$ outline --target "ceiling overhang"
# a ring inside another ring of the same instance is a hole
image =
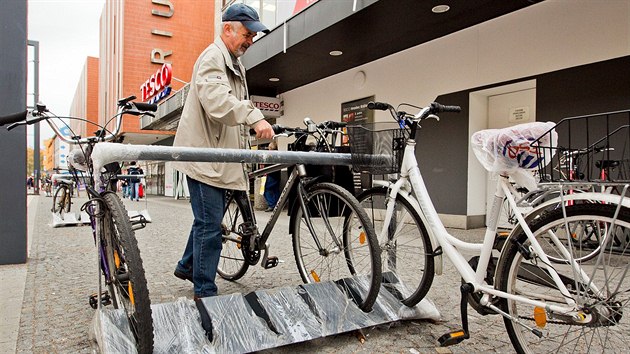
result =
[[[320,0],[258,40],[247,52],[242,61],[246,67],[250,94],[273,96],[398,52],[524,8],[541,1],[535,0],[446,0],[442,1],[416,0],[360,0],[354,1]],[[434,13],[431,8],[442,4],[450,6],[450,10],[444,13]],[[328,53],[336,49],[343,52],[341,56],[332,56]],[[279,78],[275,83],[269,78]]]

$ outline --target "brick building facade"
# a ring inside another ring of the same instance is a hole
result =
[[[170,0],[133,0],[121,1],[107,0],[101,18],[100,59],[100,83],[99,96],[100,121],[103,122],[116,113],[116,100],[132,95],[141,98],[141,86],[166,62],[172,66],[173,79],[170,85],[173,91],[179,90],[190,78],[194,63],[198,55],[214,38],[215,0],[178,1]],[[139,118],[127,117],[123,121],[122,135],[124,143],[141,144],[152,144],[171,136],[173,132],[149,130],[141,130]]]
[[[99,59],[94,57],[87,57],[86,61],[77,86],[73,100],[70,107],[70,116],[84,118],[89,122],[74,120],[70,121],[70,126],[74,133],[81,136],[91,135],[98,129],[99,115],[98,95],[99,83]]]

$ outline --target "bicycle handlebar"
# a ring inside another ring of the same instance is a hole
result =
[[[95,138],[104,141],[109,141],[114,139],[120,130],[122,121],[123,114],[130,114],[136,116],[147,115],[154,116],[152,112],[157,111],[158,105],[140,102],[132,102],[136,97],[132,95],[118,101],[118,110],[115,116],[116,120],[115,129],[109,134],[105,136],[101,134],[95,136],[83,138],[74,137],[68,138],[61,133],[59,127],[50,120],[53,118],[75,118],[73,117],[59,117],[49,112],[45,105],[41,104],[37,104],[35,109],[30,112],[30,120],[29,117],[29,112],[25,111],[0,117],[0,126],[7,124],[12,124],[6,129],[10,130],[21,125],[30,125],[45,120],[61,140],[70,144],[80,144],[89,142]]]
[[[346,126],[347,124],[346,122],[326,121],[316,125],[317,128],[323,130],[323,132],[328,133],[335,131]],[[309,133],[308,129],[298,128],[291,128],[287,127],[277,124],[273,124],[272,127],[275,135],[285,134],[286,133],[290,134],[301,133]],[[255,135],[256,133],[255,129],[249,128],[249,135]]]
[[[421,120],[428,117],[433,114],[448,112],[452,112],[457,113],[461,112],[461,106],[443,105],[437,102],[433,102],[426,107],[422,108],[419,113],[414,116],[414,119]],[[393,115],[397,114],[396,109],[388,103],[382,102],[374,102],[372,101],[368,103],[367,108],[373,110],[391,110]]]

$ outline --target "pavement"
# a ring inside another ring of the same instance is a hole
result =
[[[97,350],[89,338],[90,327],[95,311],[88,305],[88,296],[96,291],[98,284],[98,267],[93,240],[88,226],[70,226],[53,228],[50,209],[53,198],[42,196],[28,196],[28,218],[29,256],[27,264],[0,266],[0,353],[92,353]],[[442,334],[461,327],[459,304],[460,298],[459,292],[460,278],[449,260],[444,260],[444,273],[436,277],[427,297],[435,304],[442,316],[440,321],[408,321],[362,330],[366,340],[360,340],[356,333],[347,333],[267,350],[263,353],[401,353],[511,353],[513,350],[500,317],[479,315],[469,308],[469,324],[472,338],[458,345],[446,348],[439,348],[436,341]],[[181,297],[192,299],[193,294],[192,283],[173,277],[173,270],[182,253],[192,222],[192,215],[188,201],[165,197],[150,196],[138,202],[123,200],[128,210],[148,209],[152,222],[136,233],[146,273],[152,304],[172,302]],[[244,277],[236,282],[217,280],[220,295],[301,284],[291,248],[287,216],[281,216],[270,238],[271,253],[284,261],[278,267],[266,270],[259,266],[252,267]],[[483,229],[465,230],[449,229],[455,236],[466,241],[482,240]],[[258,210],[259,225],[264,225],[270,214]],[[75,198],[72,210],[77,212],[86,198]]]

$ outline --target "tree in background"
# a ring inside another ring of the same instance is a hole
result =
[[[27,147],[27,175],[30,175],[34,173],[34,149],[30,147]],[[44,164],[44,150],[40,150],[40,168],[43,168]]]

